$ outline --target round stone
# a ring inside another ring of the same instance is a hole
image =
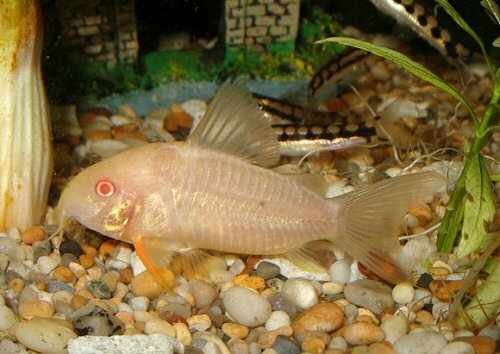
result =
[[[227,322],[229,323],[224,323],[221,328],[224,333],[225,334],[229,337],[233,339],[243,339],[247,337],[249,333],[249,328],[246,326],[237,323],[233,323]]]
[[[171,337],[175,337],[176,333],[175,328],[170,324],[166,321],[158,318],[152,318],[146,322],[144,329],[144,332],[149,335],[157,333],[165,334],[171,336]]]
[[[447,341],[444,336],[438,333],[432,332],[422,332],[418,333],[412,333],[402,337],[393,345],[394,350],[398,353],[413,354],[439,354],[443,348],[447,345]]]
[[[292,326],[296,338],[306,332],[317,331],[331,332],[338,328],[343,322],[344,318],[344,314],[341,308],[334,303],[324,302],[306,310],[298,315],[293,321]]]
[[[39,317],[35,317],[30,320],[20,323],[16,328],[15,332],[17,340],[26,347],[32,350],[43,353],[62,354],[67,353],[68,340],[78,337],[71,329],[71,325],[64,321]]]
[[[34,299],[30,300],[26,300],[19,303],[19,313],[21,317],[29,319],[36,316],[39,317],[49,318],[53,316],[55,312],[54,308],[52,304],[46,301],[39,299]]]
[[[415,294],[415,290],[412,285],[408,282],[403,282],[398,284],[393,288],[392,292],[392,296],[394,301],[399,304],[404,305],[408,303],[414,299]]]
[[[344,287],[344,295],[347,300],[352,303],[369,309],[376,314],[381,314],[384,309],[393,308],[394,304],[392,296],[392,289],[388,286],[380,282],[369,279],[361,279],[348,284]]]
[[[268,280],[277,277],[280,273],[280,269],[278,265],[265,261],[263,261],[258,264],[256,271],[256,274],[266,280]]]
[[[456,341],[458,342],[453,342],[449,343],[442,349],[440,354],[476,354],[476,352],[471,344],[467,343],[468,342]]]
[[[236,286],[229,289],[223,293],[223,302],[225,307],[232,318],[239,323],[250,327],[254,327],[263,324],[268,319],[272,312],[271,305],[268,300],[264,298],[257,293],[247,288]]]
[[[205,307],[213,303],[218,297],[218,293],[214,286],[204,281],[196,279],[193,279],[188,282],[188,288],[195,300],[195,304],[196,308],[200,309]]]
[[[360,323],[355,323],[346,327],[344,334],[345,341],[352,345],[364,345],[382,341],[385,337],[383,330],[374,324],[370,323],[362,322],[358,322]]]
[[[62,256],[66,253],[70,253],[74,255],[78,258],[79,256],[83,254],[83,252],[82,248],[79,243],[73,240],[66,240],[61,243],[61,244],[59,248],[59,251]]]
[[[275,338],[274,344],[272,348],[279,354],[300,354],[301,350],[297,343],[287,337],[279,335]]]
[[[271,331],[275,329],[279,328],[283,326],[288,326],[292,323],[290,317],[286,312],[282,311],[273,311],[267,321],[265,322],[265,326],[266,330]]]
[[[309,281],[305,279],[299,278],[293,278],[289,279],[284,283],[282,291],[290,297],[300,309],[306,309],[312,307],[318,303],[318,296],[315,288],[313,284]]]
[[[165,291],[162,285],[155,280],[152,274],[148,270],[136,276],[132,281],[130,285],[130,289],[135,296],[145,296],[150,299],[154,299],[156,298]]]
[[[343,285],[349,282],[350,277],[351,273],[350,266],[346,260],[338,260],[330,266],[329,271],[331,281]]]
[[[15,327],[19,321],[17,317],[12,310],[8,307],[4,305],[0,305],[0,339],[9,338],[14,340],[14,333]]]
[[[37,226],[26,229],[21,235],[21,240],[26,244],[31,245],[36,242],[39,241],[43,241],[45,238],[45,233],[44,229],[38,226]]]
[[[286,294],[280,291],[276,291],[278,292],[273,293],[267,297],[268,300],[271,304],[272,310],[277,311],[282,311],[286,312],[290,318],[294,318],[297,312],[297,307],[293,300]]]
[[[147,311],[150,302],[148,298],[145,296],[137,296],[139,297],[134,297],[129,300],[129,304],[133,310]]]
[[[388,318],[383,321],[380,327],[385,333],[385,340],[393,344],[400,338],[407,333],[407,321],[404,317],[399,315],[395,315]]]

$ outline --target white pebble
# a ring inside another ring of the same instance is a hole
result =
[[[327,295],[331,295],[343,293],[344,285],[339,283],[333,282],[326,282],[321,284],[322,289],[321,290],[322,294]]]
[[[24,348],[22,345],[15,343],[12,341],[8,339],[4,339],[0,341],[0,353],[9,354],[28,354],[28,353]]]
[[[113,257],[114,259],[119,260],[125,263],[129,264],[131,259],[132,251],[133,250],[129,247],[121,245],[119,245],[115,250]]]
[[[144,296],[138,296],[133,298],[132,297],[129,301],[129,304],[133,310],[146,311],[148,310],[149,302],[150,302],[148,298]]]
[[[415,271],[420,274],[426,272],[426,268],[422,264],[422,259],[426,259],[433,253],[437,251],[436,243],[430,240],[430,238],[425,235],[415,237],[410,240],[401,248],[400,257],[398,257],[398,260],[403,267],[407,269],[411,269]]]
[[[493,340],[498,341],[500,337],[500,328],[497,326],[493,325],[489,325],[481,329],[481,330],[478,335],[483,336],[487,336],[492,338]]]
[[[132,308],[129,304],[121,302],[118,305],[118,312],[124,312],[133,313],[133,309]]]
[[[447,340],[441,335],[437,333],[427,331],[427,332],[414,333],[401,337],[393,346],[394,350],[399,354],[439,354],[443,348],[447,345]]]
[[[56,268],[58,267],[59,263],[54,259],[48,256],[40,256],[37,262],[37,266],[39,271],[43,274],[48,274]]]
[[[18,228],[12,227],[8,229],[7,234],[8,237],[15,240],[15,241],[20,242],[21,240],[21,234]]]
[[[279,328],[284,326],[288,326],[291,324],[291,320],[289,316],[286,312],[282,311],[273,311],[268,319],[265,323],[265,327],[267,331],[271,331]]]
[[[397,315],[401,316],[406,319],[408,323],[415,321],[416,317],[416,313],[406,306],[401,306],[395,313],[395,315]]]
[[[442,302],[438,302],[433,305],[432,312],[433,317],[437,320],[444,320],[448,318],[449,308],[450,310],[450,304],[448,303]]]
[[[73,274],[78,278],[79,278],[85,274],[86,273],[86,269],[80,264],[75,262],[71,262],[69,265],[69,267]]]
[[[239,323],[251,327],[255,327],[264,323],[270,316],[272,311],[270,302],[254,291],[244,287],[235,286],[230,288],[223,293],[223,302],[225,307],[231,318],[232,318]]]
[[[395,316],[390,317],[383,321],[380,327],[385,333],[385,340],[393,344],[400,338],[407,333],[407,321],[404,317],[397,315],[393,315]]]
[[[176,332],[175,328],[169,323],[167,321],[157,318],[152,318],[146,322],[144,329],[144,333],[148,334],[148,335],[161,333],[159,334],[165,334],[175,338]]]
[[[337,336],[332,338],[328,345],[328,349],[338,349],[344,351],[346,351],[348,347],[348,345],[346,341],[343,337],[339,336]]]
[[[77,335],[69,328],[60,322],[53,319],[37,317],[28,320],[17,325],[15,332],[17,340],[22,344],[28,348],[35,351],[45,353],[60,354],[67,353],[67,349],[68,341],[77,337]]]
[[[229,268],[229,272],[230,271],[236,275],[239,275],[244,270],[245,266],[244,262],[240,259],[239,258],[235,260],[234,261]]]
[[[290,297],[295,303],[298,307],[302,309],[306,309],[318,304],[318,298],[317,293],[313,284],[309,281],[304,279],[298,278],[289,279],[284,283],[282,291]]]
[[[449,343],[441,350],[440,354],[475,354],[475,352],[474,347],[470,344],[466,342],[456,341],[458,342],[453,342]]]
[[[124,269],[128,267],[130,265],[127,263],[116,259],[110,258],[110,259],[106,261],[106,268],[109,270],[117,270],[119,271]]]
[[[148,269],[146,267],[139,257],[135,251],[131,253],[131,258],[130,262],[131,266],[134,276],[136,276],[141,273],[142,273]]]
[[[408,282],[403,282],[398,284],[393,288],[392,292],[392,296],[395,302],[399,304],[404,305],[412,301],[415,295],[415,291],[412,285]]]
[[[330,266],[329,271],[331,281],[343,285],[349,282],[350,275],[351,273],[350,264],[345,260],[338,260]]]

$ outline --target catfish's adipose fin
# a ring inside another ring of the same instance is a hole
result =
[[[213,256],[204,250],[196,249],[181,249],[180,247],[172,248],[172,243],[161,237],[138,237],[134,239],[134,245],[141,259],[147,268],[164,287],[170,291],[175,285],[175,275],[183,273],[189,279],[201,279],[210,280],[211,272],[225,267],[225,263],[222,259]]]
[[[396,283],[408,279],[407,271],[403,270],[395,261],[400,248],[397,238],[397,231],[401,221],[407,211],[414,205],[436,192],[446,184],[446,178],[439,174],[430,172],[426,172],[391,178],[332,199],[331,202],[337,204],[338,208],[337,234],[333,235],[331,240],[370,269],[389,282]]]

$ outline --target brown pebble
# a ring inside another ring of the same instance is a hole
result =
[[[45,236],[46,236],[44,229],[40,227],[37,226],[26,229],[21,236],[21,240],[26,244],[31,245],[36,242],[45,240]]]
[[[96,119],[99,115],[99,114],[92,112],[87,112],[85,113],[84,113],[78,117],[78,120],[81,126],[85,126],[89,124]]]
[[[108,287],[108,288],[111,293],[115,291],[117,286],[118,280],[118,279],[115,273],[111,272],[108,272],[101,276],[100,281],[104,282]]]
[[[448,281],[446,280],[433,280],[429,285],[429,289],[432,293],[434,295],[440,300],[444,302],[451,302],[453,296],[460,288],[464,284],[463,280]]]
[[[424,310],[421,310],[416,313],[416,315],[415,322],[420,323],[426,325],[430,325],[434,324],[436,320],[434,318],[432,314],[428,311]]]
[[[37,289],[41,291],[46,291],[47,287],[47,284],[42,282],[35,282],[34,284]]]
[[[119,241],[109,239],[104,242],[103,242],[99,248],[99,253],[105,258],[107,258],[113,255],[116,248],[119,243]]]
[[[495,340],[490,337],[486,336],[472,336],[468,337],[457,337],[452,341],[460,341],[469,343],[473,346],[476,354],[491,354],[495,353],[496,348],[496,344]]]
[[[75,295],[79,295],[89,300],[94,299],[95,297],[91,292],[86,289],[81,289],[76,291]]]
[[[382,341],[384,339],[385,335],[382,329],[375,325],[370,323],[354,323],[354,324],[347,326],[344,335],[345,340],[350,344],[355,345],[364,345]]]
[[[339,349],[327,349],[326,351],[325,349],[325,354],[345,354],[345,352],[343,350]]]
[[[163,306],[163,308],[159,308],[158,311],[160,318],[170,323],[171,324],[179,323],[183,323],[187,324],[187,322],[185,318],[179,315],[174,312],[168,310],[164,310],[168,307]]]
[[[282,335],[283,335],[288,337],[292,335],[293,331],[293,329],[289,326],[283,326],[281,327],[276,329],[265,333],[259,336],[258,340],[258,344],[261,349],[271,348],[273,346],[277,336]]]
[[[243,339],[247,337],[249,333],[249,328],[246,326],[240,324],[228,322],[223,324],[221,329],[224,333],[225,334],[231,338]]]
[[[68,283],[72,283],[75,279],[74,276],[69,267],[62,266],[58,266],[52,273],[52,277],[55,279],[59,279],[64,281]]]
[[[305,332],[312,331],[318,331],[331,332],[338,328],[343,323],[344,317],[343,311],[337,304],[325,302],[316,305],[304,311],[296,317],[292,324],[294,335],[296,338]]]
[[[161,294],[166,292],[163,286],[155,280],[153,276],[149,271],[145,271],[134,278],[130,284],[130,288],[132,292],[135,296],[145,296],[149,298],[149,299],[153,299],[157,297]]]
[[[265,280],[259,276],[250,276],[247,274],[239,274],[233,281],[235,285],[243,286],[248,288],[252,288],[258,292],[260,292],[265,289],[266,285]]]
[[[89,255],[93,257],[97,256],[98,254],[98,252],[96,248],[88,244],[82,244],[81,246],[84,253],[84,254]]]
[[[97,141],[104,140],[108,140],[112,139],[112,135],[110,131],[106,130],[91,130],[93,131],[88,131],[84,133],[85,138],[88,140]]]
[[[432,219],[432,214],[427,205],[424,205],[420,204],[410,209],[409,213],[417,218],[419,222],[420,226],[426,226]]]
[[[86,298],[80,295],[74,295],[72,298],[70,303],[71,305],[75,310],[87,304],[87,302],[88,302]]]
[[[302,342],[301,347],[302,351],[305,352],[313,354],[323,354],[325,351],[326,345],[320,338],[316,337],[308,337]]]
[[[88,269],[94,266],[95,265],[95,261],[94,256],[92,256],[88,254],[82,254],[79,258],[80,264],[86,269]]]
[[[391,345],[385,342],[381,342],[383,343],[374,343],[369,346],[369,353],[372,354],[397,354],[395,350],[391,347]]]
[[[114,315],[117,317],[122,321],[125,326],[133,326],[135,322],[133,315],[130,313],[125,311],[121,311],[119,312],[118,312]]]
[[[15,278],[11,280],[8,285],[9,289],[10,289],[18,293],[19,293],[23,290],[25,285],[25,281],[21,278]]]
[[[167,117],[164,122],[163,127],[166,130],[170,132],[174,132],[178,131],[179,127],[190,129],[193,123],[193,117],[187,113],[180,111],[182,112],[171,112]]]
[[[27,300],[20,302],[19,307],[19,313],[21,317],[28,319],[36,316],[39,317],[49,318],[53,316],[55,312],[53,305],[46,301],[38,299],[33,299],[31,300]]]
[[[147,142],[149,142],[149,138],[146,136],[138,132],[132,131],[126,131],[122,129],[120,128],[122,127],[116,127],[118,128],[113,128],[113,132],[112,130],[113,135],[116,140],[122,140],[126,138],[133,138],[141,140]]]
[[[121,282],[127,285],[134,279],[133,271],[129,268],[126,268],[120,271],[120,279],[119,277],[120,282]]]

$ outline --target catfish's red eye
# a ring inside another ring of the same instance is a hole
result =
[[[107,180],[102,180],[98,182],[96,186],[96,190],[97,194],[103,197],[109,197],[114,194],[115,188],[113,184],[113,183]]]

